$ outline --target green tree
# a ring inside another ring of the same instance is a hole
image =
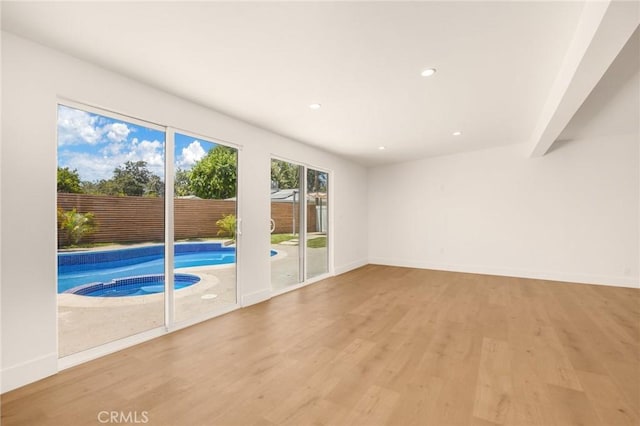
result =
[[[81,181],[78,173],[76,169],[71,170],[67,167],[62,168],[58,166],[57,171],[57,192],[66,193],[82,193]]]
[[[94,193],[98,195],[113,195],[118,196],[127,195],[123,191],[121,187],[112,179],[107,180],[103,179],[94,184],[94,188],[95,192]]]
[[[151,178],[152,174],[147,168],[147,163],[144,161],[127,161],[122,167],[118,167],[114,170],[112,179],[116,187],[122,194],[132,196],[141,196],[145,193],[145,189]]]
[[[84,181],[81,183],[82,187],[84,193],[88,194],[97,195],[104,195],[121,196],[125,195],[122,191],[120,187],[115,183],[113,179],[101,179],[101,180],[92,182],[90,181]]]
[[[272,187],[279,189],[294,189],[299,188],[299,174],[300,166],[280,160],[272,159],[271,164],[271,175]]]
[[[190,173],[190,177],[189,188],[193,194],[201,198],[210,199],[224,199],[236,196],[237,174],[237,152],[234,148],[218,145],[194,165]]]
[[[327,192],[328,174],[326,173],[311,169],[307,169],[307,192]]]
[[[164,183],[159,176],[155,175],[156,174],[151,174],[149,180],[145,186],[144,195],[150,197],[155,197],[164,196]]]
[[[86,181],[81,181],[81,186],[83,193],[90,194],[97,194],[97,184],[96,182]]]
[[[175,196],[184,196],[191,195],[190,184],[190,172],[179,168],[176,171],[175,182],[174,180],[175,192]]]

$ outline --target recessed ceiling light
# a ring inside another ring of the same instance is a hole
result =
[[[321,108],[321,104],[317,103],[314,103],[309,105],[309,108],[313,110],[317,110]]]
[[[427,68],[422,71],[421,74],[424,77],[428,77],[432,76],[436,73],[436,69],[434,68]]]
[[[385,150],[386,149],[385,146],[379,146],[378,149],[381,150]]]
[[[463,133],[460,131],[456,131],[451,134],[454,136],[459,136]]]

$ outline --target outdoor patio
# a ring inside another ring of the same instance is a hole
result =
[[[164,326],[164,293],[139,296],[110,298],[106,297],[91,297],[63,293],[58,295],[58,355],[62,357],[85,350],[119,339],[159,327]],[[175,316],[176,322],[186,321],[212,312],[236,303],[236,271],[235,264],[182,268],[178,272],[197,275],[201,278],[200,282],[175,292]],[[275,244],[271,247],[279,252],[272,259],[272,285],[275,292],[298,283],[298,246],[289,244]],[[316,276],[326,271],[327,253],[326,248],[307,248],[309,276]]]

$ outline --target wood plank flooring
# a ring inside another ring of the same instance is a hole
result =
[[[100,411],[115,411],[120,420],[148,420],[148,425],[460,425],[483,426],[508,425],[592,425],[609,426],[640,425],[640,290],[370,265],[298,290],[74,368],[2,396],[2,425],[72,425],[99,424]]]

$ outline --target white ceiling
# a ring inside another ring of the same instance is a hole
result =
[[[74,55],[198,103],[294,139],[372,165],[529,141],[577,26],[585,2],[420,2],[286,3],[156,2],[150,3],[6,2],[2,3],[2,29]],[[420,77],[420,71],[431,66],[439,71],[431,78]],[[307,105],[316,102],[323,104],[321,110],[311,111]],[[451,136],[455,130],[462,130],[463,136]]]

